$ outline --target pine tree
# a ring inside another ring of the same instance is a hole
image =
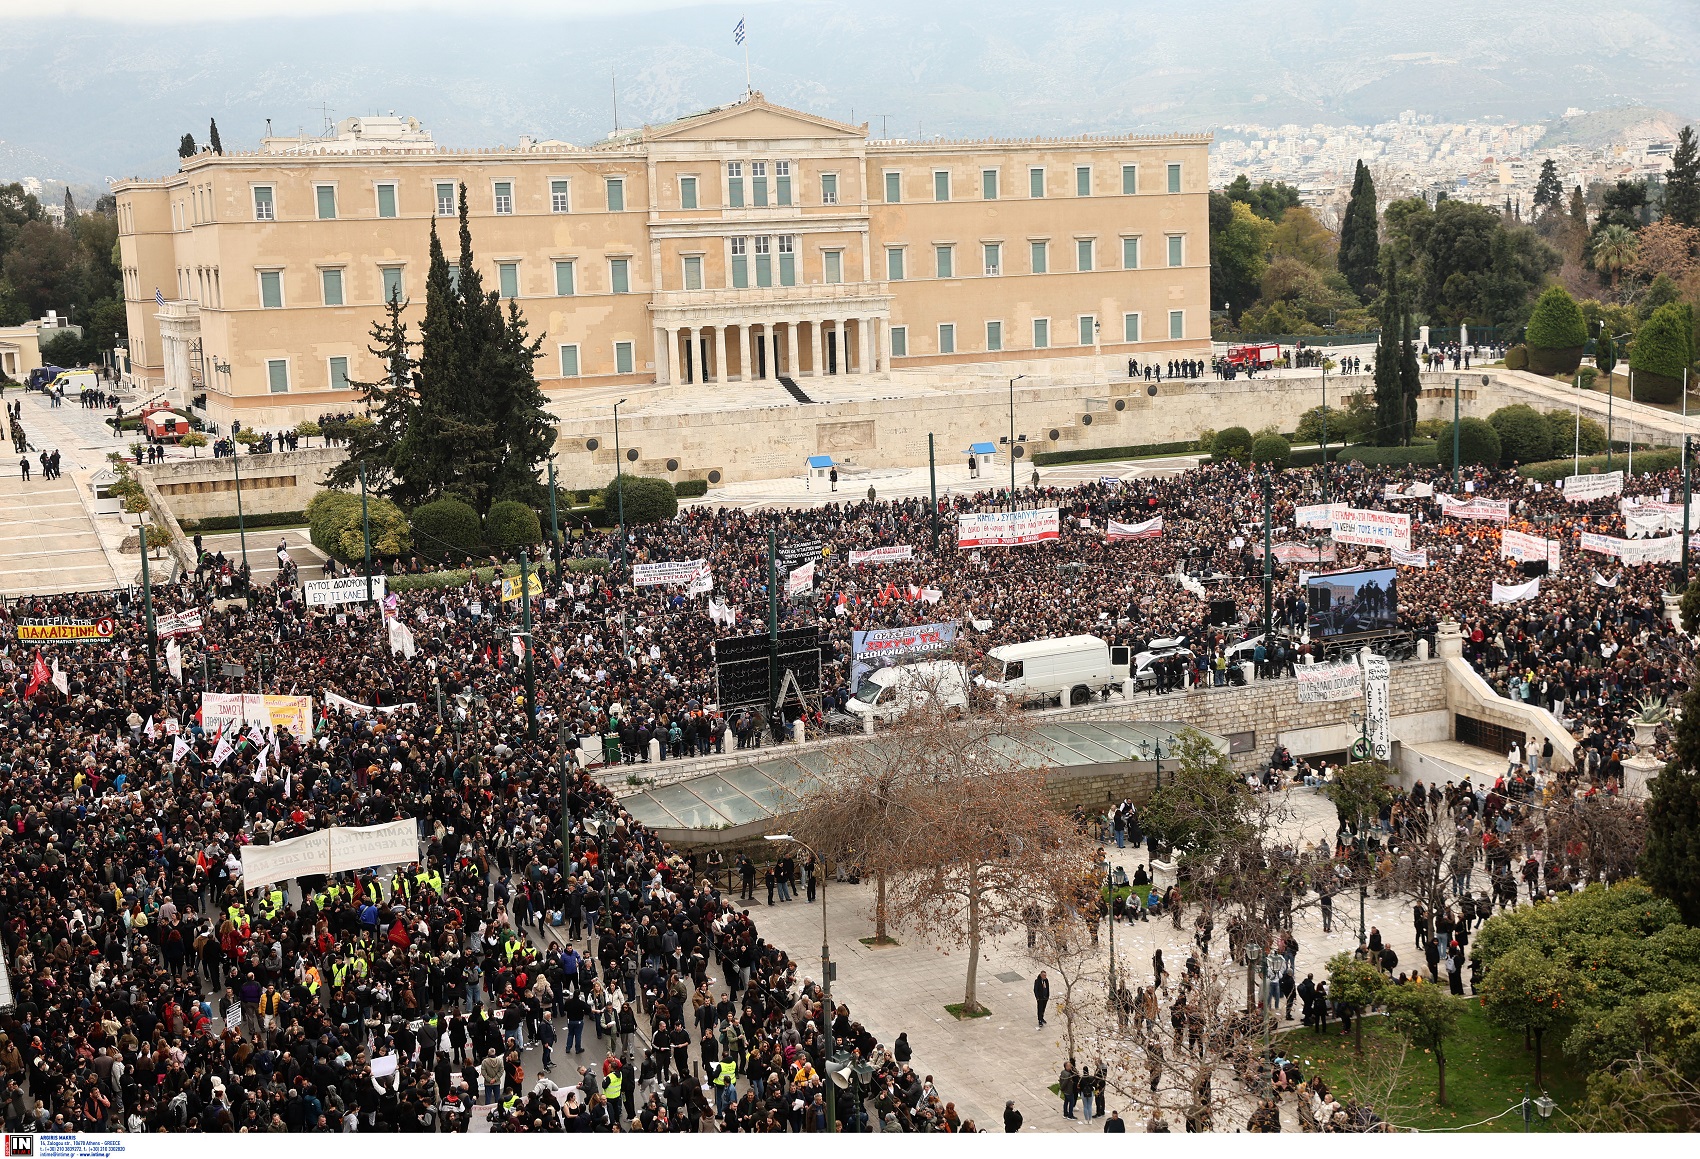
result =
[[[1653,782],[1647,809],[1648,832],[1640,864],[1640,875],[1655,892],[1676,904],[1685,923],[1700,926],[1700,685],[1686,693],[1683,714],[1676,727],[1674,759]]]
[[[1374,295],[1379,261],[1379,223],[1374,182],[1367,166],[1359,159],[1355,173],[1351,196],[1342,220],[1341,242],[1337,258],[1338,267],[1359,299],[1367,304]]]
[[[1557,208],[1563,199],[1563,191],[1558,176],[1555,162],[1550,157],[1543,162],[1533,199],[1534,209]]]
[[[370,425],[357,425],[350,434],[348,456],[327,475],[327,486],[339,489],[359,486],[361,466],[365,467],[367,488],[408,507],[419,501],[421,493],[407,476],[400,452],[408,431],[414,427],[417,414],[415,371],[417,365],[402,317],[404,305],[398,294],[385,304],[385,319],[374,323],[371,333],[374,345],[368,348],[386,369],[380,381],[348,383],[360,393]]]
[[[209,126],[209,148],[215,153],[221,155],[223,154],[222,146],[215,119],[210,119]]]
[[[198,150],[192,134],[186,132],[181,138],[178,150],[179,158],[186,159],[193,156]]]
[[[1689,227],[1700,225],[1700,152],[1696,146],[1696,135],[1692,126],[1686,126],[1680,131],[1678,145],[1673,155],[1671,168],[1665,172],[1663,211],[1664,217]]]
[[[1383,446],[1399,445],[1404,426],[1404,405],[1401,392],[1401,366],[1404,319],[1396,268],[1390,260],[1385,273],[1385,286],[1380,317],[1381,331],[1375,358],[1374,389],[1376,412],[1375,444]]]

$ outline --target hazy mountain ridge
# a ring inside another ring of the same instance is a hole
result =
[[[1449,121],[1491,116],[1546,121],[1573,106],[1594,109],[1640,104],[1686,116],[1700,109],[1700,68],[1687,48],[1700,32],[1700,7],[1685,0],[1544,0],[1534,18],[1526,1],[1436,0],[1395,9],[1388,0],[1291,0],[1273,11],[1264,0],[1032,3],[950,0],[928,6],[871,0],[853,9],[823,2],[749,8],[754,83],[772,99],[905,137],[1199,130],[1234,121],[1372,123],[1411,108]],[[0,173],[98,181],[108,174],[158,175],[175,169],[175,143],[185,130],[204,140],[208,116],[217,116],[227,149],[253,147],[270,116],[277,132],[319,131],[325,102],[336,117],[381,110],[415,115],[451,147],[512,143],[523,133],[590,143],[614,126],[610,75],[618,76],[621,125],[656,122],[737,97],[744,85],[743,57],[730,35],[738,10],[715,7],[601,19],[527,19],[516,43],[516,22],[370,15],[187,26],[111,25],[51,18],[13,20],[0,73],[0,106],[23,113],[5,122]]]

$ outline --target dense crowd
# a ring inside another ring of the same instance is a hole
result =
[[[308,608],[292,582],[250,590],[246,606],[212,606],[232,589],[217,563],[154,591],[156,616],[197,607],[204,619],[150,675],[138,601],[127,592],[29,598],[5,609],[0,774],[8,816],[0,840],[0,920],[16,1002],[0,1040],[7,1128],[235,1131],[464,1130],[482,1096],[494,1130],[971,1130],[896,1045],[890,1049],[772,945],[705,866],[647,833],[577,761],[588,750],[613,760],[685,755],[761,734],[760,716],[717,711],[709,644],[766,628],[766,539],[823,545],[809,598],[782,601],[784,626],[823,626],[825,708],[849,694],[850,630],[957,620],[974,655],[1000,643],[1088,631],[1140,650],[1158,637],[1184,637],[1191,651],[1179,683],[1213,680],[1228,649],[1260,626],[1263,507],[1255,476],[1231,463],[1160,478],[1024,491],[1021,503],[1062,509],[1060,542],[1014,549],[955,551],[950,515],[996,505],[996,494],[956,498],[940,518],[937,551],[927,501],[863,502],[773,513],[695,506],[666,523],[629,530],[628,561],[708,560],[716,583],[710,599],[571,569],[545,570],[534,626],[535,707],[515,656],[519,606],[488,585],[401,594],[388,610],[418,641],[410,656],[389,650],[379,608]],[[1609,790],[1635,698],[1679,693],[1678,641],[1662,619],[1660,569],[1611,567],[1571,549],[1534,601],[1489,605],[1488,586],[1515,578],[1492,525],[1451,520],[1425,499],[1407,500],[1432,566],[1400,571],[1401,618],[1426,635],[1446,613],[1464,622],[1470,660],[1505,693],[1560,711],[1585,741],[1584,779]],[[418,818],[418,862],[248,893],[240,885],[240,850],[336,824],[371,824]],[[1623,531],[1615,498],[1576,507],[1505,472],[1472,471],[1475,496],[1511,499],[1514,526],[1556,534]],[[240,687],[314,697],[308,734],[207,728],[199,693]],[[1307,649],[1295,566],[1277,563],[1274,612],[1293,636],[1266,651],[1266,673],[1283,678]],[[116,621],[111,639],[35,649],[16,640],[16,623],[44,616]],[[1333,500],[1379,508],[1384,485],[1444,477],[1337,465],[1326,480]],[[1319,501],[1324,477],[1313,471],[1279,475],[1271,515],[1279,539],[1294,540],[1293,506]],[[828,1123],[825,1064],[845,1054],[873,1069]],[[1163,515],[1161,538],[1108,543],[1104,526]],[[850,549],[912,546],[908,561],[848,566]],[[1448,808],[1495,826],[1491,797],[1453,792]],[[1209,603],[1177,577],[1235,603],[1240,624],[1208,624]],[[1370,550],[1339,545],[1337,568],[1372,560]],[[525,1073],[526,1050],[541,1043],[543,1075]],[[1654,496],[1673,482],[1653,475],[1631,485]],[[565,736],[595,739],[594,750],[554,743]]]

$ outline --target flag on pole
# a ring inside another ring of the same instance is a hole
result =
[[[174,764],[178,763],[188,754],[190,747],[184,738],[180,734],[175,741],[171,761]]]
[[[168,670],[173,678],[182,681],[181,649],[175,639],[168,639],[166,645],[165,652]]]
[[[166,304],[161,289],[156,285],[155,293],[154,297],[157,305],[162,307]]]
[[[144,730],[144,734],[150,741],[156,739],[158,732],[153,717],[150,715]]]
[[[234,746],[224,734],[224,730],[221,726],[218,734],[213,755],[213,762],[215,766],[221,766],[229,757],[234,750]]]
[[[35,695],[39,688],[51,678],[51,672],[38,649],[31,667],[31,676],[26,691],[26,699]]]
[[[52,663],[51,677],[53,685],[60,691],[62,695],[69,696],[69,683],[68,674],[59,667],[56,657]]]
[[[741,17],[734,29],[734,36],[735,44],[740,45],[744,44],[746,36],[746,28],[744,19]]]

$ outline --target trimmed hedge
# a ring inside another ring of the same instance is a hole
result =
[[[343,492],[325,490],[316,494],[303,512],[308,522],[311,542],[320,550],[346,562],[363,556],[362,503],[359,497]],[[367,505],[371,536],[371,551],[374,556],[397,556],[409,550],[412,541],[407,518],[391,500],[373,496]]]
[[[1115,460],[1194,452],[1198,449],[1196,440],[1090,449],[1080,449],[1037,453],[1032,457],[1035,466],[1052,466],[1073,463]]]
[[[1289,468],[1309,467],[1319,465],[1323,458],[1323,449],[1319,446],[1302,448],[1293,450],[1287,464]],[[1343,453],[1351,448],[1331,443],[1328,449],[1328,461],[1337,462]]]
[[[1611,470],[1627,470],[1629,458],[1621,451],[1612,456],[1610,468],[1605,455],[1584,456],[1577,462],[1570,457],[1529,464],[1519,469],[1519,476],[1544,482],[1555,482],[1576,473],[1586,474]],[[1634,466],[1636,475],[1650,474],[1677,468],[1681,461],[1680,449],[1662,449],[1639,451],[1635,456]]]
[[[1529,359],[1527,349],[1522,345],[1516,345],[1507,350],[1504,361],[1507,369],[1514,371],[1522,371],[1529,369]]]
[[[1499,436],[1502,463],[1546,461],[1554,454],[1554,448],[1550,428],[1544,417],[1530,405],[1516,404],[1498,408],[1487,419]]]
[[[677,498],[692,498],[705,496],[709,485],[705,479],[697,479],[695,480],[681,480],[674,483],[674,491]]]
[[[1530,370],[1543,375],[1553,375],[1573,372],[1578,366],[1588,339],[1586,322],[1580,307],[1563,287],[1555,284],[1542,293],[1531,314],[1526,333],[1526,342]]]
[[[1693,360],[1692,311],[1684,303],[1669,303],[1659,307],[1638,330],[1631,350],[1630,365],[1635,374],[1634,385],[1637,401],[1666,404],[1678,401],[1681,397],[1683,374]]]
[[[434,590],[464,586],[476,576],[479,583],[491,583],[498,574],[516,576],[520,574],[520,565],[516,563],[499,568],[490,566],[473,569],[449,569],[417,574],[405,574],[388,576],[386,580],[388,590],[397,592]],[[533,573],[541,574],[553,566],[540,561],[531,567]]]
[[[1218,432],[1212,443],[1211,450],[1215,460],[1231,459],[1237,462],[1247,461],[1252,454],[1253,439],[1250,431],[1242,426],[1234,426]]]
[[[492,546],[505,547],[536,544],[542,541],[541,523],[537,512],[526,504],[510,500],[493,503],[485,519],[485,541]]]
[[[1252,462],[1259,464],[1268,464],[1272,469],[1279,470],[1284,469],[1291,459],[1292,449],[1287,440],[1278,435],[1265,435],[1255,439],[1252,445],[1251,452]]]
[[[673,519],[678,513],[678,500],[672,483],[661,478],[627,475],[613,481],[604,489],[602,506],[614,517],[613,523],[618,524],[622,513],[620,496],[623,495],[623,518],[627,526],[661,523]]]
[[[448,552],[472,553],[481,545],[483,536],[477,512],[469,505],[458,499],[447,497],[415,507],[410,516],[410,524],[414,530],[421,554],[437,559]]]
[[[1340,454],[1337,462],[1358,462],[1373,466],[1436,465],[1438,461],[1438,446],[1414,444],[1408,447],[1353,447]]]
[[[566,562],[567,570],[574,573],[583,574],[606,574],[609,569],[609,560],[604,557],[581,557],[570,559]]]
[[[579,526],[583,520],[588,519],[592,528],[604,529],[616,526],[618,522],[615,513],[597,503],[585,506],[577,506],[569,508],[563,513],[574,527]]]
[[[1497,430],[1487,421],[1472,417],[1464,417],[1458,425],[1458,446],[1462,465],[1497,465],[1501,460],[1502,444]],[[1437,465],[1450,469],[1455,465],[1453,461],[1453,436],[1451,425],[1437,442]]]
[[[1552,409],[1543,416],[1552,444],[1552,451],[1555,455],[1567,448],[1576,448],[1579,442],[1580,453],[1584,455],[1602,454],[1606,448],[1606,432],[1603,424],[1588,416],[1581,416],[1578,435],[1578,423],[1574,413]]]
[[[238,516],[214,516],[193,520],[180,520],[183,529],[187,534],[235,531],[243,527],[250,529],[276,527],[307,526],[308,520],[305,511],[286,511],[274,513],[259,513],[246,515],[239,521]]]

